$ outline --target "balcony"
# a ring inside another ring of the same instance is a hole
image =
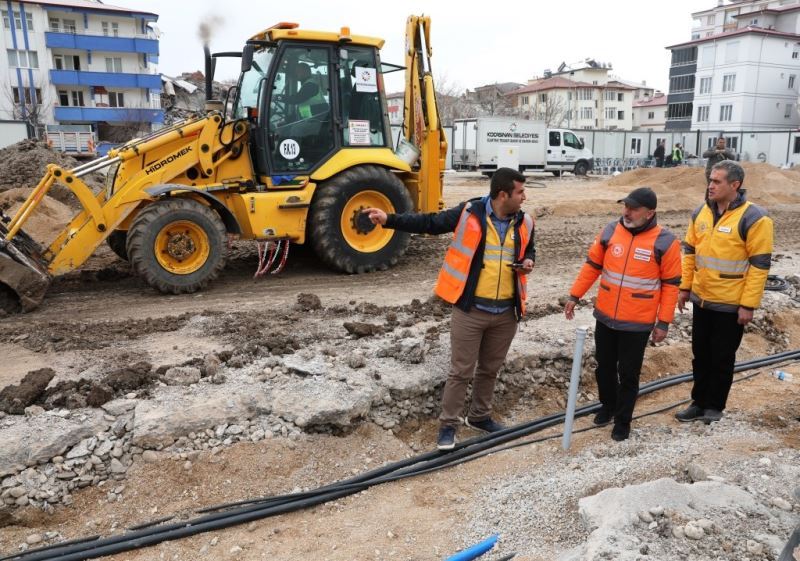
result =
[[[49,31],[45,33],[47,47],[99,51],[142,53],[153,55],[159,55],[159,44],[158,40],[141,37],[122,37],[100,36]]]
[[[138,122],[163,123],[164,119],[164,112],[160,109],[124,107],[118,108],[96,107],[54,107],[54,116],[57,121],[61,121],[96,122],[100,121],[109,122]]]
[[[54,85],[89,86],[98,86],[124,88],[145,88],[161,91],[161,80],[160,75],[148,74],[140,74],[62,70],[50,70],[50,80]]]

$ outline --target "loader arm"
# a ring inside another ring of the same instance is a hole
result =
[[[410,191],[419,212],[434,212],[443,208],[442,193],[447,144],[439,113],[431,65],[432,49],[430,43],[430,32],[431,22],[429,16],[410,16],[407,21],[406,31],[404,116],[403,131],[405,139],[415,145],[420,151],[419,169],[409,174],[406,184]]]

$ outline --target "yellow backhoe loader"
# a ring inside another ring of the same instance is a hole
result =
[[[437,211],[442,207],[442,179],[447,145],[439,118],[430,64],[430,18],[412,15],[406,26],[404,134],[398,150],[393,149],[382,74],[404,67],[382,64],[379,53],[383,39],[354,35],[345,26],[338,33],[303,30],[293,23],[281,23],[252,36],[241,53],[206,53],[206,95],[209,100],[217,56],[241,56],[242,74],[224,101],[208,101],[206,116],[177,123],[110,151],[108,155],[69,170],[52,165],[13,218],[0,216],[0,308],[8,312],[33,310],[40,303],[52,278],[80,267],[104,240],[149,284],[164,293],[191,293],[204,287],[224,269],[229,236],[263,242],[259,273],[283,266],[290,243],[310,243],[323,263],[347,274],[368,272],[393,266],[408,246],[408,234],[375,227],[360,210],[374,206],[390,212]],[[23,230],[25,223],[56,181],[70,189],[84,207],[47,248],[41,248]],[[107,170],[106,188],[95,195],[80,178],[98,170]]]

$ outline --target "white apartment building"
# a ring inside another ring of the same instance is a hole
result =
[[[0,74],[4,82],[0,96],[0,118],[28,121],[40,130],[47,126],[68,130],[72,126],[90,126],[100,140],[115,136],[115,130],[124,127],[148,129],[164,120],[160,104],[161,79],[156,69],[159,51],[157,35],[149,25],[159,17],[155,14],[115,7],[92,0],[24,0],[0,4],[3,25],[0,29],[6,49],[6,56],[0,56]]]
[[[729,3],[720,2],[717,7],[693,14],[695,25],[691,41],[668,47],[672,51],[667,130],[786,130],[800,125],[797,108],[800,71],[800,0],[743,0]]]
[[[652,96],[645,96],[633,102],[633,123],[632,130],[655,131],[663,131],[665,126],[667,114],[667,96],[661,92],[657,92]]]
[[[612,65],[605,65],[587,58],[585,62],[572,65],[562,63],[555,74],[545,70],[545,77],[531,79],[526,86],[510,92],[514,113],[528,118],[544,120],[552,127],[563,126],[574,129],[616,129],[627,130],[632,127],[632,113],[634,94],[638,88],[609,75]]]

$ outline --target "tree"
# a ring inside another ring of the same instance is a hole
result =
[[[533,106],[519,107],[515,108],[514,115],[530,119],[544,121],[548,127],[561,127],[566,117],[566,109],[563,97],[550,92],[549,93],[536,95],[536,102]],[[544,100],[541,99],[544,94]]]
[[[49,99],[49,88],[42,88],[40,84],[36,84],[33,88],[27,85],[20,87],[6,83],[4,89],[7,106],[11,107],[10,111],[6,111],[10,119],[25,122],[33,134],[39,138],[43,137],[44,127],[53,104]]]
[[[470,118],[476,117],[479,113],[476,107],[468,101],[465,95],[464,90],[459,84],[450,82],[445,74],[441,74],[435,78],[434,84],[437,96],[437,103],[439,111],[439,117],[443,125],[448,126],[453,124],[454,119]]]

